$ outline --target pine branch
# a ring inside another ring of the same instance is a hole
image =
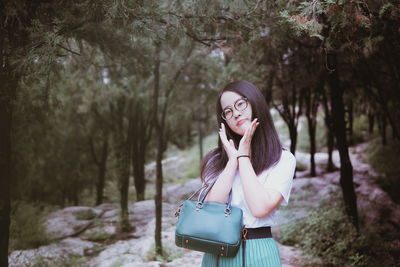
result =
[[[57,44],[57,46],[71,53],[76,55],[81,56],[81,54],[70,49],[63,46],[59,44]]]

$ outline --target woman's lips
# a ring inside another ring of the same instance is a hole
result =
[[[247,119],[242,119],[238,121],[236,125],[239,126],[243,124]]]

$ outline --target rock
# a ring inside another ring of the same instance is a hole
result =
[[[200,266],[203,253],[175,247],[175,225],[178,219],[174,217],[174,212],[180,203],[194,192],[201,186],[200,179],[193,179],[184,184],[172,185],[165,188],[163,199],[162,239],[165,258],[170,262],[163,262],[154,255],[155,206],[153,200],[129,203],[129,216],[131,224],[136,230],[124,235],[117,233],[119,214],[119,204],[103,204],[94,208],[86,207],[70,207],[50,214],[46,223],[48,231],[58,237],[69,235],[93,221],[93,217],[80,220],[76,217],[76,212],[93,213],[97,219],[77,238],[67,238],[59,242],[36,249],[12,252],[9,257],[10,266],[20,266],[36,264],[38,258],[66,262],[71,255],[84,256],[89,259],[83,266],[104,266],[171,267]],[[400,225],[400,209],[390,198],[374,181],[373,177],[377,175],[368,164],[363,162],[363,150],[357,146],[350,155],[354,169],[354,182],[361,219],[365,224],[380,225],[394,229]],[[280,208],[277,212],[277,223],[281,225],[306,216],[311,208],[318,205],[322,198],[329,195],[335,194],[339,200],[343,197],[339,183],[340,171],[320,174],[327,159],[327,155],[322,153],[316,153],[316,163],[319,167],[317,177],[308,177],[308,171],[298,172],[294,181],[288,208]],[[296,248],[279,244],[279,226],[275,226],[272,233],[276,238],[281,253],[282,266],[289,267],[301,266],[303,260],[301,255],[301,251]],[[106,235],[117,235],[118,242],[109,244],[115,240],[101,244],[81,240],[90,238],[97,233],[102,233]],[[168,160],[164,164],[168,165],[171,173],[180,165],[180,159],[176,157]],[[301,152],[296,152],[296,158],[306,164],[309,160],[309,155]],[[339,167],[339,160],[337,150],[334,154],[334,163]],[[104,249],[100,254],[98,249]]]
[[[93,248],[95,244],[87,241],[83,241],[78,238],[67,238],[59,242],[49,245],[40,247],[36,249],[24,250],[13,251],[9,257],[9,267],[18,267],[27,265],[31,266],[32,265],[39,260],[44,259],[48,259],[52,261],[63,261],[67,259],[73,255],[76,256],[83,256],[85,251],[85,250]]]
[[[282,266],[283,267],[297,267],[304,266],[301,264],[304,260],[302,256],[301,250],[298,249],[294,247],[288,246],[283,245],[278,242],[277,242],[279,249]]]
[[[50,235],[56,239],[70,235],[74,233],[81,228],[88,224],[92,218],[90,220],[84,219],[79,220],[77,214],[81,212],[91,212],[95,217],[102,213],[101,209],[86,207],[73,206],[75,207],[68,207],[57,211],[50,214],[49,215],[45,224],[47,231]]]
[[[98,267],[119,266],[124,266],[125,264],[132,263],[142,262],[145,260],[141,256],[142,252],[148,249],[143,242],[139,242],[136,240],[127,240],[129,241],[123,240],[125,241],[119,241],[109,246],[105,249],[97,256],[88,263],[88,266]]]
[[[163,160],[162,159],[163,171],[164,177],[171,176],[172,176],[180,178],[184,178],[184,173],[180,172],[180,165],[184,163],[185,159],[180,157],[174,156],[176,157],[170,157]],[[145,166],[145,176],[147,181],[150,182],[154,182],[156,174],[156,162],[153,162]]]
[[[182,201],[186,199],[190,196],[197,190],[201,187],[201,183],[200,178],[195,178],[197,179],[192,179],[188,182],[184,184],[172,185],[166,188],[164,193],[163,196],[164,201],[175,205],[179,205]]]
[[[146,225],[140,228],[139,238],[135,239],[119,241],[109,246],[96,257],[91,260],[88,264],[88,266],[93,266],[106,267],[114,265],[123,266],[165,266],[159,262],[151,261],[154,256],[154,238],[155,218],[149,220]],[[162,240],[166,253],[173,254],[178,254],[179,250],[174,244],[175,231],[175,227],[174,227],[176,219],[171,217],[165,217],[162,221]]]
[[[165,263],[161,266],[166,267],[186,267],[201,266],[201,265],[203,254],[204,253],[196,251],[188,250],[183,250],[182,248],[183,252],[183,256],[172,261],[167,263]]]
[[[144,234],[143,229],[147,226],[149,222],[155,218],[155,205],[154,200],[145,200],[147,201],[142,201],[129,204],[129,216],[132,226],[136,227],[135,235],[140,236]],[[174,213],[177,206],[166,203],[163,203],[162,208],[162,216],[165,218],[174,219]]]
[[[117,226],[116,224],[104,222],[99,220],[99,221],[83,233],[80,236],[81,239],[88,240],[92,239],[92,241],[104,241],[104,240],[116,235],[117,233]],[[94,240],[97,238],[99,240]]]

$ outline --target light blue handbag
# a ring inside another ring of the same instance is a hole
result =
[[[175,214],[177,216],[179,216],[175,233],[175,242],[177,246],[193,250],[215,254],[221,256],[231,257],[235,255],[239,249],[241,241],[242,225],[243,217],[241,208],[231,206],[232,192],[230,192],[228,200],[226,204],[217,203],[217,202],[204,201],[208,193],[211,189],[215,182],[207,188],[202,187],[180,205]],[[190,200],[202,189],[204,189],[196,201]]]

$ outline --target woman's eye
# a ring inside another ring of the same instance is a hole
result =
[[[231,116],[229,115],[233,112],[230,110],[226,110],[224,113],[225,117]]]
[[[241,101],[237,102],[237,107],[243,107],[245,105],[245,101],[243,100],[239,100]]]

